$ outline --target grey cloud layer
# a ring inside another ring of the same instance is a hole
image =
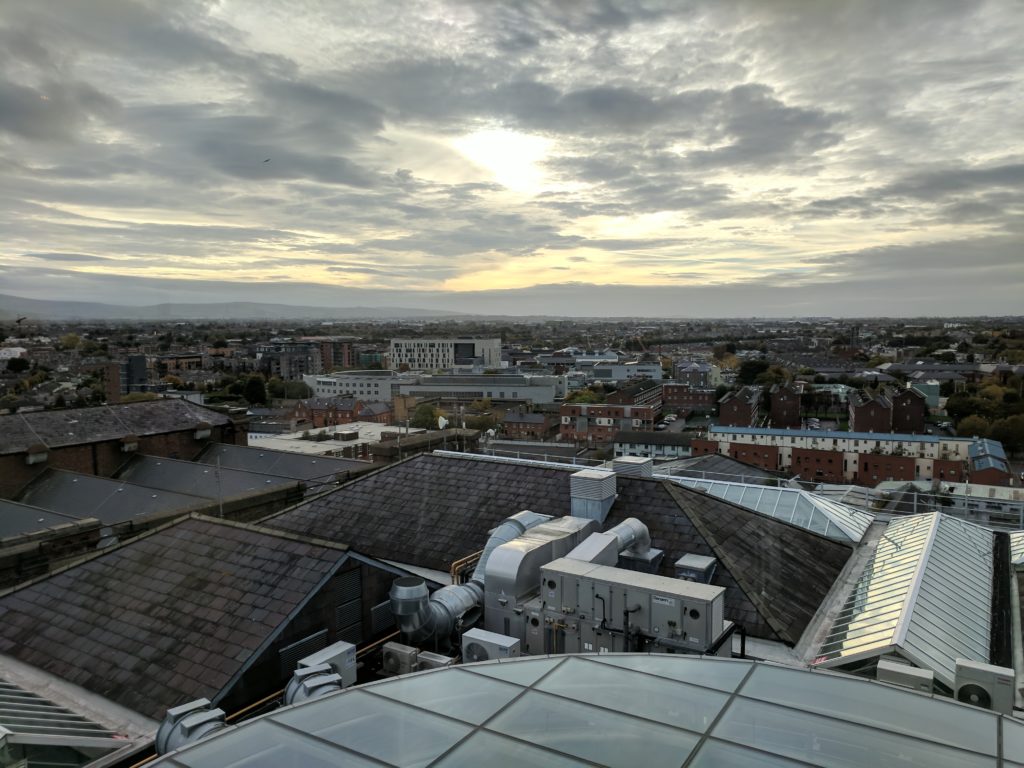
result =
[[[750,252],[750,274],[792,282],[854,280],[857,263],[902,279],[930,251],[919,244],[874,259],[875,250],[837,242],[830,256],[802,256],[802,237],[853,223],[892,232],[942,226],[933,238],[937,263],[969,249],[976,265],[986,264],[984,248],[1020,253],[1024,207],[1023,135],[1022,16],[1010,0],[981,3],[863,0],[843,4],[667,2],[390,3],[370,6],[315,2],[265,6],[266,19],[286,19],[277,29],[254,29],[245,19],[262,14],[256,2],[239,3],[24,0],[5,4],[0,29],[0,263],[109,266],[111,258],[123,269],[186,266],[193,271],[279,269],[285,275],[320,266],[330,273],[412,288],[458,276],[472,266],[583,247],[617,254],[619,263],[678,283],[730,263],[729,248]],[[537,134],[552,142],[542,168],[560,187],[528,199],[510,202],[493,183],[438,181],[387,161],[400,131],[449,138],[496,126]],[[586,217],[671,214],[669,231],[619,237],[578,234]],[[696,234],[693,226],[736,221],[735,230]],[[1003,257],[991,270],[1020,276],[1020,263]],[[791,240],[792,264],[779,265],[782,236]],[[767,187],[749,180],[773,176],[787,180]]]

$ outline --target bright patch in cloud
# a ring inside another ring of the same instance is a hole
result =
[[[503,129],[487,129],[472,133],[452,141],[452,146],[471,162],[489,172],[494,181],[513,191],[529,195],[537,194],[546,188],[544,175],[538,166],[546,158],[552,143],[549,139]]]

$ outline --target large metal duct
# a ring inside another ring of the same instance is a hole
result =
[[[459,623],[468,613],[468,619],[462,623],[474,623],[484,601],[484,584],[487,561],[494,549],[523,535],[526,531],[551,519],[551,517],[526,510],[509,517],[493,531],[486,544],[471,579],[467,584],[446,586],[429,595],[425,581],[418,577],[404,577],[395,581],[390,592],[391,608],[401,631],[413,642],[421,642],[433,638],[439,645],[446,646]]]
[[[619,551],[630,550],[639,555],[646,554],[651,548],[651,539],[649,531],[646,525],[636,518],[628,518],[604,533],[617,537],[620,545]]]

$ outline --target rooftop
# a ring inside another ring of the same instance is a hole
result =
[[[183,520],[99,553],[89,560],[0,596],[0,652],[42,669],[137,712],[159,720],[167,708],[201,697],[214,698],[294,609],[305,601],[319,582],[347,556],[338,548],[299,542],[267,530],[197,516]]]
[[[751,427],[738,427],[715,425],[708,428],[710,433],[774,436],[796,438],[818,438],[913,442],[931,443],[948,442],[972,442],[972,438],[958,437],[940,437],[932,435],[872,432],[851,432],[828,430],[775,429]]]
[[[265,493],[269,490],[282,489],[297,489],[301,484],[297,479],[235,469],[160,457],[137,455],[117,473],[120,480],[170,492],[175,489],[187,488],[190,494],[208,499],[226,499]]]
[[[871,681],[746,661],[666,655],[615,654],[600,656],[527,657],[447,668],[371,683],[270,713],[164,757],[152,765],[215,768],[226,765],[244,768],[267,765],[450,766],[485,765],[558,766],[642,765],[646,767],[711,766],[892,765],[946,768],[1005,764],[1024,753],[1024,723],[959,703]]]

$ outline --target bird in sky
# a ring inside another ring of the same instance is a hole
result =
[[[25,320],[27,319],[27,315],[16,319],[16,324],[19,325]]]
[[[270,158],[268,158],[264,160],[263,163],[267,163],[270,162]]]

